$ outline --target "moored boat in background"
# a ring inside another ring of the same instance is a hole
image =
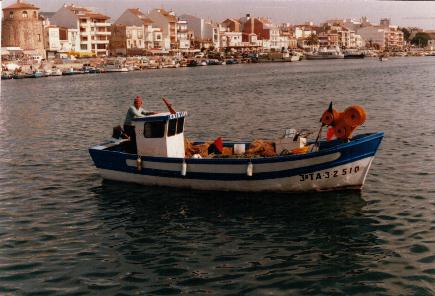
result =
[[[344,55],[338,47],[334,47],[336,48],[321,48],[317,51],[309,53],[306,53],[305,56],[307,60],[314,60],[333,59],[344,59]]]

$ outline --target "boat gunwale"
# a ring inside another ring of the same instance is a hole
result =
[[[372,133],[367,133],[358,135],[358,138],[352,141],[345,143],[341,143],[317,152],[310,152],[303,154],[280,155],[269,157],[243,158],[182,158],[153,156],[140,156],[143,161],[174,163],[180,163],[184,161],[191,164],[244,164],[251,163],[255,164],[279,162],[308,159],[330,154],[367,142],[380,138],[382,139],[384,135],[384,132],[376,132]],[[122,155],[126,157],[126,159],[136,159],[139,155],[118,151],[105,150],[127,141],[125,139],[112,142],[106,142],[102,144],[94,146],[88,149],[90,152],[95,151],[110,153],[114,153],[118,155]],[[373,152],[375,153],[377,149]]]

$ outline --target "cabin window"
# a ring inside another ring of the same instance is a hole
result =
[[[168,137],[173,136],[176,134],[177,123],[177,119],[171,119],[170,121],[169,119],[168,130],[167,135]]]
[[[164,121],[158,121],[154,122],[146,122],[144,125],[144,131],[143,133],[145,138],[160,138],[164,137],[165,131],[165,126],[166,122]]]
[[[28,14],[27,11],[23,11],[22,13],[22,17],[24,18],[28,18]]]
[[[178,118],[177,123],[177,132],[175,133],[179,134],[183,132],[184,126],[184,117],[180,118]]]

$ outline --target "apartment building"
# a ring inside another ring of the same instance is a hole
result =
[[[219,25],[213,23],[202,18],[197,17],[192,15],[184,14],[179,16],[179,20],[183,20],[187,22],[187,29],[193,33],[191,40],[193,44],[190,44],[197,48],[201,48],[203,47],[207,48],[211,46],[217,49],[220,47],[219,40]]]
[[[147,17],[152,21],[155,26],[161,29],[163,40],[163,49],[168,50],[176,50],[179,46],[177,38],[177,19],[173,11],[167,11],[162,8],[158,9],[154,9],[147,13]]]
[[[153,22],[147,15],[137,8],[130,8],[125,11],[114,23],[111,27],[112,34],[110,40],[110,55],[141,55],[152,49],[163,49],[163,36],[160,28],[153,27]]]
[[[69,29],[79,29],[80,45],[79,52],[84,55],[88,55],[88,54],[100,56],[107,56],[109,52],[108,50],[110,35],[110,28],[109,17],[84,7],[76,6],[72,4],[70,5],[65,5],[56,12],[51,18],[51,22],[57,26]]]

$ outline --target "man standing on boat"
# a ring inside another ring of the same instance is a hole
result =
[[[124,123],[124,132],[129,136],[130,140],[129,151],[130,149],[131,153],[136,153],[136,140],[135,129],[133,124],[132,119],[136,118],[140,118],[145,116],[148,115],[152,115],[157,113],[155,112],[149,112],[145,111],[142,107],[143,101],[142,103],[142,99],[140,96],[136,96],[134,100],[134,104],[133,105],[129,107]]]

